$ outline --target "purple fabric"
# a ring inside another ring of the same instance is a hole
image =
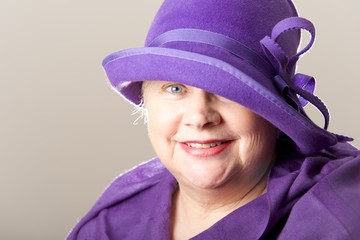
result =
[[[194,240],[223,239],[319,239],[357,239],[360,235],[360,151],[345,143],[340,143],[320,153],[305,157],[283,153],[273,167],[269,177],[267,193],[229,214],[211,227],[193,238]],[[153,159],[118,177],[108,188],[89,212],[76,226],[68,236],[67,240],[104,239],[170,239],[170,225],[171,197],[177,186],[175,179],[163,166],[158,159]]]

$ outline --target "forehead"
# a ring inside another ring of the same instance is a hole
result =
[[[142,89],[144,89],[150,86],[154,85],[154,83],[158,83],[163,81],[155,80],[151,80],[149,81],[143,81],[142,84]]]

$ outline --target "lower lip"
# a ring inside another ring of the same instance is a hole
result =
[[[231,142],[227,142],[218,146],[210,148],[204,149],[199,148],[195,148],[191,147],[184,143],[181,143],[180,145],[183,150],[188,154],[194,157],[201,157],[203,158],[208,157],[212,157],[218,155],[228,148]]]

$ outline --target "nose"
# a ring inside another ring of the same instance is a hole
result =
[[[217,101],[216,96],[211,93],[205,91],[200,89],[193,94],[191,101],[188,106],[186,106],[184,115],[183,116],[183,122],[186,126],[194,128],[201,129],[210,127],[215,126],[221,123],[221,116],[217,108]]]

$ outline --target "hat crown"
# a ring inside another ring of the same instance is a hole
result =
[[[297,16],[295,8],[292,2],[288,0],[223,0],[220,2],[217,0],[165,0],[158,12],[150,28],[145,44],[147,46],[157,37],[162,34],[171,30],[188,28],[189,29],[197,29],[204,30],[221,34],[236,40],[251,49],[259,55],[263,55],[262,47],[259,43],[261,39],[270,34],[274,26],[283,19],[290,17]],[[299,43],[299,33],[292,31],[291,34],[287,34],[278,41],[284,51],[291,55],[295,54]]]

